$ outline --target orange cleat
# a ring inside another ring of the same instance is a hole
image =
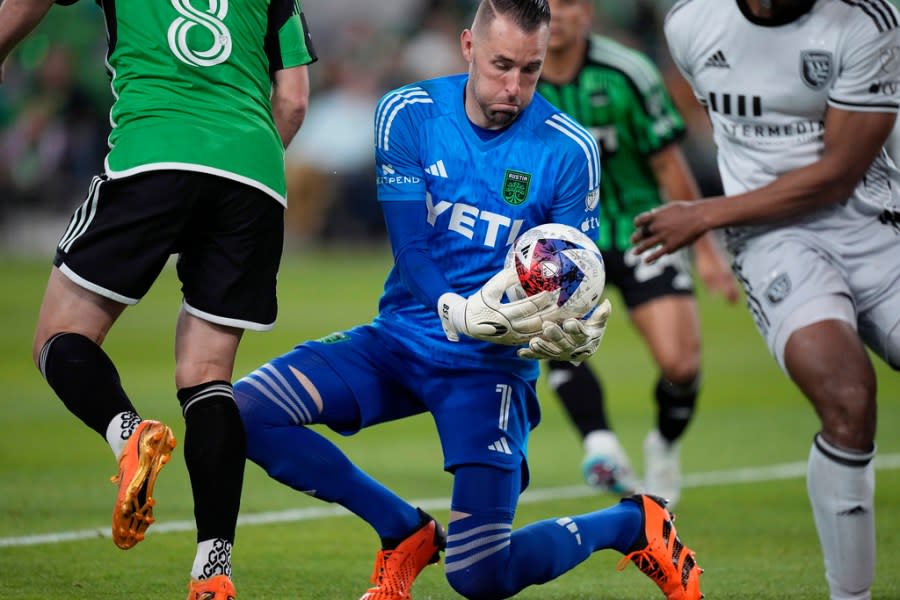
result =
[[[128,440],[119,458],[119,473],[111,478],[111,482],[119,486],[118,493],[112,514],[112,537],[115,544],[122,549],[129,549],[144,539],[144,532],[153,523],[152,508],[156,501],[152,497],[153,488],[159,472],[168,461],[176,443],[171,428],[155,420],[143,420],[135,429],[132,435]]]
[[[417,530],[404,540],[394,549],[382,550],[377,553],[371,581],[372,585],[359,600],[409,600],[411,587],[415,579],[425,566],[439,562],[441,552],[446,546],[446,535],[440,524],[432,517],[419,509],[423,524]]]
[[[192,579],[188,586],[189,590],[189,594],[187,600],[236,600],[236,592],[233,583],[227,575],[219,575],[211,578],[200,580]]]
[[[622,571],[630,560],[659,586],[668,600],[700,600],[705,596],[700,592],[699,578],[703,571],[697,564],[694,552],[682,544],[673,525],[674,516],[667,509],[665,500],[656,496],[639,494],[631,497],[641,508],[644,519],[643,531],[629,551],[618,564],[617,569]]]

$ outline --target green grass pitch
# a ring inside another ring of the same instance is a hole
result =
[[[0,259],[4,292],[0,297],[0,380],[3,384],[0,448],[0,599],[183,598],[195,547],[189,486],[180,445],[156,487],[158,523],[135,549],[122,553],[105,537],[21,545],[22,537],[91,530],[107,532],[115,488],[107,481],[116,464],[106,444],[74,419],[58,401],[30,362],[31,336],[50,260]],[[682,444],[683,467],[694,484],[685,490],[677,512],[681,537],[698,552],[707,599],[821,599],[827,597],[821,558],[801,472],[817,424],[812,411],[767,354],[745,308],[701,295],[704,352],[704,384],[697,416]],[[367,525],[347,515],[284,521],[285,511],[330,507],[270,481],[256,465],[248,465],[241,515],[249,520],[275,516],[277,523],[240,525],[234,553],[234,576],[240,599],[353,599],[365,591],[378,539]],[[273,332],[246,334],[238,359],[237,374],[243,374],[302,340],[321,336],[372,318],[390,260],[386,248],[359,252],[297,252],[286,256],[280,276],[280,318]],[[181,441],[183,428],[173,384],[173,329],[180,298],[173,269],[168,269],[141,304],[127,310],[104,346],[118,365],[125,386],[143,415],[168,421]],[[431,420],[424,416],[377,427],[339,442],[356,462],[408,498],[423,501],[445,523],[452,478],[441,470],[440,450]],[[544,419],[531,441],[532,496],[520,506],[517,523],[584,512],[611,505],[616,499],[580,488],[580,443],[541,379]],[[604,377],[613,423],[637,467],[641,464],[640,443],[651,424],[655,372],[612,292],[615,313],[604,344],[591,363]],[[879,378],[879,465],[877,485],[878,566],[873,596],[880,600],[900,600],[900,435],[900,376],[876,360]],[[525,590],[518,598],[554,600],[662,598],[655,586],[632,566],[618,574],[616,552],[601,552],[554,582]],[[438,566],[424,571],[412,592],[417,600],[456,598]],[[760,468],[790,464],[783,478],[737,483],[725,476],[740,468]]]

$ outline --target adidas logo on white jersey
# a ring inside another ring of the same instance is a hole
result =
[[[487,446],[489,450],[506,454],[511,455],[511,450],[505,437],[501,437],[500,439],[493,443]]]
[[[704,64],[705,67],[721,68],[730,69],[730,66],[724,54],[721,50],[719,50],[711,55]]]
[[[444,164],[442,160],[438,160],[437,162],[427,167],[426,172],[432,175],[443,178],[449,178],[445,168]]]

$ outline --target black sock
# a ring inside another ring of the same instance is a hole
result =
[[[186,422],[184,454],[193,492],[195,517],[198,542],[219,537],[233,543],[240,502],[246,454],[246,444],[245,433],[238,409],[234,401],[231,384],[224,381],[213,381],[177,391]]]
[[[592,431],[609,429],[604,403],[604,396],[601,382],[584,362],[577,366],[568,362],[549,361],[548,365],[550,369],[548,380],[563,404],[571,420],[583,437]]]
[[[655,394],[658,409],[657,420],[657,425],[661,435],[671,443],[678,439],[683,433],[693,416],[698,394],[700,378],[699,373],[691,382],[681,384],[672,382],[661,376],[657,383]]]
[[[95,342],[80,334],[64,332],[51,337],[44,345],[40,353],[39,367],[42,374],[66,407],[89,427],[105,439],[108,425],[117,414],[129,411],[137,413],[122,387],[116,368],[108,356]]]

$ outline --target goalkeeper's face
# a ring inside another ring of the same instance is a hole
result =
[[[465,30],[461,36],[462,52],[469,65],[469,78],[466,88],[465,106],[469,119],[478,126],[489,129],[498,129],[510,124],[532,100],[541,71],[548,44],[549,26],[543,24],[531,32],[523,31],[514,22],[498,14],[490,23],[476,25],[474,30]]]

